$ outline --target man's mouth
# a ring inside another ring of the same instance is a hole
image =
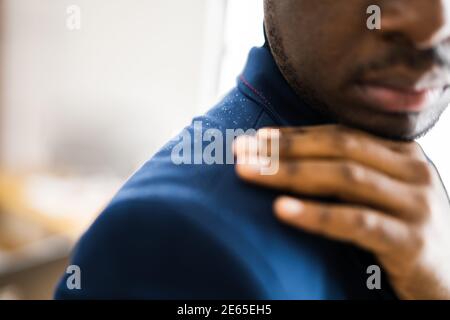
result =
[[[450,75],[447,70],[437,66],[433,66],[426,69],[411,69],[401,64],[381,70],[372,70],[359,75],[353,82],[352,89],[352,94],[356,100],[371,108],[390,113],[418,113],[435,104],[449,87],[450,79]]]
[[[409,88],[402,88],[386,84],[372,83],[366,83],[362,82],[357,84],[354,92],[358,100],[374,108],[380,109],[386,112],[401,113],[419,113],[434,103],[439,99],[445,88],[433,87],[421,89]]]

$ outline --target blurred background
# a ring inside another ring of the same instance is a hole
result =
[[[234,85],[236,77],[243,68],[249,48],[263,44],[263,22],[262,0],[38,0],[0,0],[0,299],[49,299],[58,278],[65,270],[68,255],[76,240],[111,198],[126,178],[196,115],[203,113]],[[439,169],[446,184],[450,185],[450,154],[443,146],[450,133],[450,119],[447,111],[439,125],[421,143]]]

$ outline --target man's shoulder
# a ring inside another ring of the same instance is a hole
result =
[[[212,207],[205,206],[193,192],[171,197],[166,195],[150,196],[145,198],[135,197],[113,201],[104,211],[79,241],[74,251],[71,264],[79,267],[82,273],[82,291],[67,290],[68,275],[64,276],[60,282],[56,294],[56,298],[64,299],[121,298],[176,299],[247,298],[263,297],[266,293],[257,277],[251,272],[243,254],[246,244],[235,245],[241,235],[228,224],[221,221],[218,215],[213,214]]]
[[[233,142],[236,137],[243,134],[251,134],[261,127],[274,124],[262,108],[235,89],[228,94],[219,104],[204,115],[196,118],[176,136],[165,145],[128,180],[111,202],[111,206],[126,207],[128,203],[132,203],[144,211],[149,212],[144,208],[162,209],[185,213],[192,211],[201,212],[219,204],[223,200],[223,193],[232,194],[241,192],[244,184],[237,177],[234,170],[235,159],[232,149]],[[218,193],[222,194],[220,197],[215,197]]]
[[[263,293],[260,283],[249,269],[247,260],[251,254],[242,232],[227,214],[233,205],[246,203],[246,201],[229,201],[235,197],[243,197],[244,184],[236,178],[233,164],[227,164],[225,159],[212,164],[204,155],[209,144],[208,133],[220,132],[225,133],[227,129],[249,129],[255,126],[261,117],[261,112],[241,96],[232,93],[220,104],[204,116],[196,118],[177,138],[172,140],[129,179],[80,240],[75,248],[71,263],[79,266],[84,275],[84,292],[70,292],[65,287],[66,276],[61,280],[56,297],[61,298],[84,298],[99,297],[103,298],[132,297],[163,298],[260,297]],[[182,143],[183,134],[189,136],[186,153],[192,156],[187,163],[179,163],[173,150]],[[200,120],[203,124],[200,149],[196,142],[196,124]],[[199,148],[201,155],[200,160],[196,162],[193,156]],[[226,143],[219,143],[215,146],[226,148]]]

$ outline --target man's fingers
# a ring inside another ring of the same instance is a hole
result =
[[[332,127],[320,130],[316,129],[306,131],[302,134],[294,134],[280,135],[280,156],[295,158],[301,157],[332,158],[343,158],[355,161],[372,168],[404,181],[420,183],[428,183],[430,179],[427,168],[426,163],[416,158],[414,158],[404,152],[408,148],[403,144],[383,140],[355,130]]]
[[[362,138],[368,139],[393,151],[399,153],[401,153],[407,156],[413,156],[417,155],[417,147],[415,142],[408,142],[396,141],[387,139],[372,135],[366,132],[352,128],[347,127],[340,125],[323,125],[319,126],[294,127],[272,128],[264,128],[260,131],[273,130],[279,130],[279,134],[288,135],[295,135],[299,133],[311,133],[309,134],[322,133],[328,135],[340,137],[355,136],[364,137]],[[264,132],[263,136],[267,134]]]
[[[306,231],[319,234],[337,240],[350,242],[373,252],[382,254],[394,249],[407,246],[411,243],[409,230],[406,224],[395,218],[373,210],[361,207],[330,205],[306,201],[301,201],[295,198],[287,197],[281,197],[276,200],[274,207],[275,212],[279,219],[288,224]]]
[[[422,207],[425,201],[421,198],[422,194],[420,187],[412,186],[354,162],[339,160],[318,160],[286,161],[279,162],[279,169],[275,175],[261,175],[262,167],[266,165],[257,161],[237,165],[236,169],[240,177],[247,181],[268,187],[271,187],[296,193],[301,195],[336,198],[347,202],[369,206],[388,212],[392,212],[401,217],[410,220],[420,219],[427,209]],[[404,199],[412,199],[407,201]]]
[[[238,138],[235,144],[235,150],[237,154],[272,156],[274,139],[277,139],[279,157],[287,159],[315,158],[324,159],[344,159],[351,160],[384,173],[400,180],[420,184],[428,184],[431,180],[431,174],[427,164],[424,160],[410,155],[414,147],[409,144],[395,142],[375,137],[355,130],[332,126],[320,126],[322,127],[294,128],[270,129],[261,129],[255,138],[247,136]]]

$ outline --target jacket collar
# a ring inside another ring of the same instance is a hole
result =
[[[278,125],[282,126],[297,126],[318,125],[332,122],[304,103],[301,99],[290,86],[281,73],[273,57],[267,43],[262,47],[254,48],[250,51],[247,62],[243,72],[238,79],[238,88],[248,97],[263,107]]]

